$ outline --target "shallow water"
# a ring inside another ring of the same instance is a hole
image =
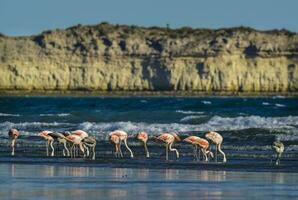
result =
[[[96,137],[99,143],[97,150],[100,155],[110,155],[111,146],[107,141],[107,134],[117,129],[129,132],[129,143],[138,154],[140,144],[133,138],[138,131],[147,131],[151,136],[164,132],[174,131],[183,136],[193,135],[202,136],[208,131],[219,131],[224,137],[223,149],[228,152],[229,157],[269,157],[272,152],[270,146],[275,139],[280,139],[286,146],[285,157],[293,158],[298,156],[298,97],[290,97],[276,96],[274,97],[159,97],[0,97],[0,154],[9,155],[7,132],[10,128],[18,128],[21,132],[21,136],[18,140],[18,153],[25,156],[44,155],[44,141],[36,136],[38,131],[45,130],[60,131],[81,129]],[[160,157],[161,145],[150,141],[149,145],[153,153]],[[191,147],[181,143],[176,143],[183,153],[191,152]]]
[[[0,97],[0,199],[108,199],[186,199],[250,199],[292,199],[298,197],[298,98],[289,98],[277,96],[256,98],[192,97],[180,98],[170,97],[12,97]],[[164,145],[151,140],[148,143],[151,159],[145,159],[143,146],[133,136],[139,131],[145,131],[152,135],[156,135],[164,131],[175,131],[182,137],[193,135],[203,136],[205,132],[210,130],[219,132],[224,136],[223,149],[227,155],[228,160],[226,164],[216,163],[212,159],[210,163],[192,161],[192,146],[182,142],[176,143],[174,148],[178,148],[181,156],[178,160],[170,153],[170,161],[165,162]],[[36,136],[37,132],[44,130],[60,131],[82,129],[95,136],[98,142],[96,150],[97,156],[96,161],[86,160],[81,158],[73,159],[62,157],[60,145],[56,144],[56,157],[45,157],[45,141]],[[129,145],[135,154],[135,159],[130,159],[127,151],[124,152],[125,159],[115,159],[112,152],[113,148],[107,139],[107,133],[117,129],[122,129],[129,133]],[[270,164],[272,151],[270,146],[275,139],[279,139],[283,141],[286,147],[280,166],[276,167]],[[17,128],[22,132],[17,141],[16,157],[11,157],[8,143],[7,132],[11,128]]]
[[[0,193],[1,199],[36,199],[40,200],[55,199],[151,199],[187,199],[281,199],[293,199],[298,197],[298,173],[244,172],[195,170],[172,169],[147,169],[80,167],[47,165],[0,164]]]

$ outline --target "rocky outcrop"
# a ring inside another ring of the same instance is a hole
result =
[[[258,31],[243,27],[217,30],[182,28],[176,30],[154,27],[149,28],[113,25],[103,23],[95,26],[77,26],[62,30],[48,31],[36,36],[24,37],[14,37],[0,36],[0,90],[56,90],[60,91],[73,90],[114,91],[199,91],[208,92],[215,91],[238,92],[298,92],[298,34],[284,30]]]

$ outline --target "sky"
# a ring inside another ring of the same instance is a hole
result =
[[[0,33],[7,35],[14,36],[28,35],[37,34],[43,31],[58,28],[65,28],[79,24],[88,25],[98,24],[104,21],[114,24],[121,24],[145,26],[160,26],[165,27],[168,23],[172,29],[187,26],[195,28],[212,28],[216,29],[225,27],[246,26],[261,30],[278,29],[284,28],[298,33],[298,0],[145,0],[43,0],[0,0]]]

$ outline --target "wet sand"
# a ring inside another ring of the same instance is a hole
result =
[[[122,168],[74,166],[68,166],[57,164],[26,164],[2,163],[0,166],[0,193],[1,199],[40,199],[44,200],[51,199],[154,199],[192,199],[203,199],[207,198],[212,199],[293,199],[298,197],[298,173],[268,172],[227,171],[223,170],[218,171],[206,170],[140,168]]]

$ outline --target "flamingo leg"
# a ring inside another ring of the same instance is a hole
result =
[[[168,144],[166,144],[166,160],[168,160]]]
[[[80,156],[78,154],[78,150],[77,143],[74,147],[74,151],[75,157],[76,157]]]
[[[55,141],[51,140],[50,142],[50,146],[52,150],[51,156],[54,156],[54,151],[53,142]]]
[[[217,153],[218,149],[218,145],[216,143],[215,148],[215,161],[217,164],[218,160],[218,154]]]
[[[82,143],[80,143],[79,146],[79,148],[83,154],[84,155],[85,155],[85,151]]]
[[[64,142],[63,143],[65,152],[66,150],[66,155],[69,156],[70,156],[70,153],[67,147],[67,145],[66,141]],[[65,155],[64,154],[64,156],[65,156]]]
[[[11,143],[12,151],[11,155],[14,156],[15,154],[15,145],[16,139],[13,139]]]
[[[144,141],[144,146],[146,154],[146,157],[149,158],[150,157],[149,152],[147,147],[147,143],[145,142]]]
[[[49,149],[48,148],[49,144],[49,140],[47,140],[46,143],[46,151],[48,157],[49,155]]]
[[[126,147],[130,153],[132,159],[134,156],[132,150],[128,147],[127,142],[127,138],[125,138],[124,141],[124,143]]]
[[[90,154],[88,146],[90,145],[84,144],[83,143],[83,147],[86,153],[85,155],[84,153],[84,157],[89,157]]]
[[[75,144],[73,143],[70,150],[71,152],[71,158],[75,158],[75,152],[74,147],[75,149]]]
[[[194,160],[198,160],[197,153],[197,145],[194,145],[193,148],[193,152]]]
[[[92,160],[95,160],[96,154],[96,150],[95,152],[96,145],[94,144],[92,148],[93,153]]]
[[[120,143],[118,145],[118,151],[119,157],[123,158],[123,155],[121,147],[121,140]]]
[[[179,153],[177,149],[173,148],[172,147],[173,143],[174,142],[170,143],[169,148],[170,151],[175,151],[176,153],[176,157],[179,158]]]
[[[119,151],[118,144],[115,143],[115,157],[118,158],[118,153]]]
[[[275,165],[279,165],[280,163],[281,153],[277,153],[277,156],[276,160]]]
[[[221,150],[221,144],[218,145],[218,150],[223,156],[223,163],[227,162],[226,156],[224,152]]]
[[[206,153],[206,149],[202,149],[203,156],[205,157],[205,161],[208,162],[208,158]]]
[[[89,147],[87,146],[85,146],[85,148],[87,152],[86,151],[87,157],[90,155]]]

